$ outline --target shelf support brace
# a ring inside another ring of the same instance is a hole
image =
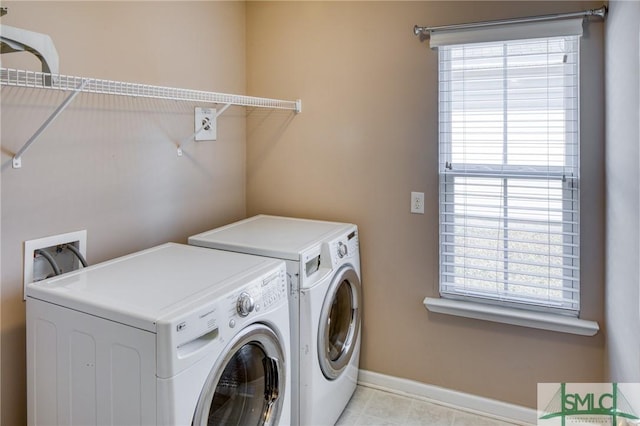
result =
[[[182,143],[178,146],[177,151],[177,156],[183,156],[183,147],[188,143],[194,139],[202,130],[209,126],[209,121],[207,120],[203,125],[190,136],[182,141]],[[228,109],[232,104],[228,103],[223,108],[216,112],[214,119],[216,119]]]
[[[12,162],[12,168],[21,168],[22,156],[27,150],[39,137],[52,123],[67,107],[86,85],[89,81],[89,79],[84,79],[76,89],[63,101],[49,117],[17,152],[14,156]]]

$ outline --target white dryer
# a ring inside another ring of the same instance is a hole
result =
[[[356,388],[360,352],[361,289],[359,248],[357,226],[350,224],[261,215],[190,237],[189,244],[205,247],[252,254],[286,260],[290,294],[291,344],[293,357],[292,376],[292,424],[309,425],[331,425],[336,422]]]
[[[290,423],[290,369],[289,318],[285,265],[282,261],[170,243],[27,286],[27,345],[28,425],[205,425],[209,424],[286,425]]]

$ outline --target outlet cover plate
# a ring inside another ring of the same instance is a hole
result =
[[[420,214],[424,214],[424,193],[422,192],[411,192],[411,207],[410,212],[413,213]]]
[[[26,301],[26,286],[34,281],[34,254],[35,250],[68,243],[76,243],[76,247],[86,259],[87,234],[87,230],[82,230],[26,241],[24,244],[23,297]]]
[[[194,139],[197,141],[215,141],[217,138],[217,125],[216,121],[217,111],[213,108],[206,108],[196,107],[194,117],[194,129],[195,135]],[[207,119],[209,123],[203,129],[203,125],[207,124]]]

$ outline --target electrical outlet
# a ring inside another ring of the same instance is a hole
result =
[[[210,108],[205,108],[195,107],[194,122],[195,141],[213,141],[217,139],[216,109]]]
[[[83,266],[78,257],[74,252],[74,248],[86,260],[86,230],[55,235],[34,240],[25,241],[24,246],[24,269],[23,273],[24,281],[24,291],[23,296],[26,301],[26,286],[31,283],[46,279],[57,274],[50,261],[51,260],[63,273],[78,269]],[[37,250],[42,250],[43,254],[38,254]]]
[[[424,193],[420,192],[411,192],[411,210],[410,208],[411,213],[424,214]]]

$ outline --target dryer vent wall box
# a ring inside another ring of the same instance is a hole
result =
[[[23,273],[24,281],[24,290],[23,297],[26,301],[26,287],[28,284],[50,278],[60,273],[64,273],[79,269],[82,265],[78,254],[86,259],[87,234],[86,230],[82,230],[26,241],[24,244],[24,269]]]

